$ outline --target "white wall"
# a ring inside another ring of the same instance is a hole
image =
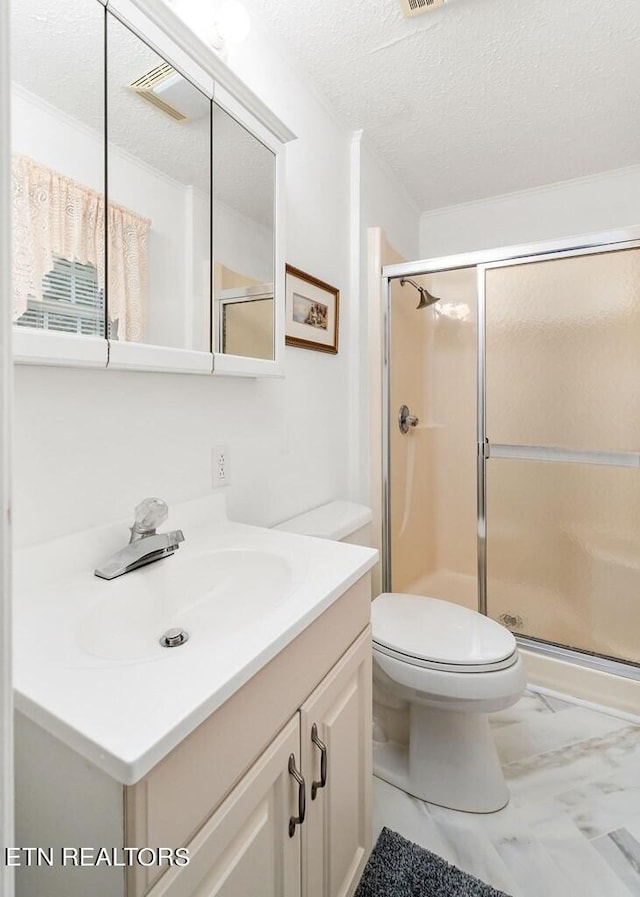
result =
[[[413,198],[405,188],[376,156],[367,143],[366,133],[361,141],[360,164],[361,192],[362,246],[364,251],[366,244],[366,228],[377,226],[382,227],[387,240],[399,254],[408,259],[415,258],[415,254],[418,250],[419,222],[419,211]]]
[[[273,230],[265,227],[220,200],[216,199],[214,203],[214,249],[215,261],[238,273],[254,279],[260,283],[272,283],[274,278],[274,239]]]
[[[532,190],[495,197],[482,201],[426,212],[420,218],[420,258],[436,257],[463,252],[573,236],[640,224],[640,166],[603,173],[595,177],[577,179]]]
[[[355,391],[354,400],[358,409],[356,434],[354,434],[356,467],[352,475],[357,487],[357,498],[367,504],[370,500],[371,479],[370,475],[371,451],[369,406],[370,398],[370,350],[379,353],[379,347],[370,347],[368,278],[370,274],[370,261],[367,254],[367,231],[373,227],[380,227],[391,245],[398,254],[406,259],[416,258],[418,254],[419,213],[412,198],[380,161],[367,144],[365,135],[354,135],[352,146],[352,166],[359,185],[359,255],[354,272],[359,282],[360,299],[359,306],[360,312],[353,352],[359,355],[358,381]],[[374,314],[379,314],[381,310],[377,306]]]
[[[152,221],[148,239],[149,291],[148,315],[143,341],[147,343],[181,348],[187,346],[184,315],[185,289],[190,262],[187,256],[187,247],[183,239],[184,232],[191,229],[188,188],[150,167],[110,144],[109,149],[109,199]],[[205,211],[198,230],[208,230],[208,216]],[[206,349],[205,344],[196,348]]]
[[[14,82],[11,91],[11,153],[26,156],[44,165],[75,179],[90,189],[101,192],[104,185],[104,151],[100,136],[97,132],[62,112]]]
[[[186,187],[186,224],[183,235],[184,254],[187,259],[187,282],[183,290],[187,300],[184,310],[186,340],[184,347],[200,351],[210,351],[211,316],[210,301],[211,271],[211,235],[207,223],[210,219],[210,196],[196,187]]]

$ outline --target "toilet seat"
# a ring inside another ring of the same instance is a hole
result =
[[[382,593],[372,604],[373,650],[410,665],[445,672],[470,674],[503,670],[515,665],[518,658],[516,641],[511,632],[496,622],[472,610],[438,599],[401,593]]]
[[[377,642],[374,637],[373,642],[373,651],[380,653],[412,666],[428,669],[465,674],[475,674],[502,670],[510,668],[517,662],[518,654],[516,649],[509,657],[495,663],[477,664],[459,664],[435,661],[430,659],[417,657],[393,650],[384,645]]]

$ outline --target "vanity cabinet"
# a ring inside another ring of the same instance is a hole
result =
[[[220,807],[189,844],[190,865],[168,871],[148,893],[148,897],[238,897],[257,894],[266,897],[347,897],[354,892],[368,854],[370,839],[370,765],[369,758],[371,699],[371,641],[369,628],[359,638],[250,769]],[[300,818],[302,800],[305,814],[301,823],[293,821]],[[291,773],[292,764],[301,781]]]
[[[16,774],[20,785],[18,831],[21,842],[40,846],[76,844],[161,848],[188,847],[190,860],[187,866],[134,865],[123,869],[18,869],[17,897],[159,897],[246,897],[351,897],[371,848],[371,687],[370,573],[353,585],[134,785],[123,786],[22,715],[17,730]],[[304,780],[305,818],[289,835],[290,819],[299,815],[300,786],[290,771],[290,756]],[[326,752],[326,778],[322,773],[324,748]],[[58,774],[51,775],[53,761]]]
[[[260,895],[264,897],[300,897],[300,874],[301,848],[299,832],[290,838],[286,829],[295,799],[288,765],[290,756],[299,757],[299,722],[295,717],[287,725],[189,845],[190,865],[166,874],[149,893],[149,897],[239,897],[243,895]]]
[[[352,894],[369,854],[371,838],[371,690],[372,672],[371,635],[369,627],[303,705],[300,712],[302,764],[308,788],[307,818],[302,828],[303,854],[302,897],[347,897]],[[326,784],[322,787],[322,759],[323,747],[326,758]]]

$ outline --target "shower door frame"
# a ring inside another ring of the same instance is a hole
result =
[[[390,282],[399,278],[470,268],[475,269],[477,284],[477,403],[477,562],[478,612],[487,615],[487,550],[486,464],[490,457],[514,459],[596,464],[610,466],[640,468],[640,452],[585,451],[552,447],[499,444],[489,442],[486,429],[486,270],[572,257],[640,248],[640,226],[563,239],[426,259],[382,267],[383,362],[382,395],[382,547],[381,567],[383,591],[390,592],[392,580],[391,509],[391,430],[396,416],[391,407],[391,295]],[[536,653],[634,679],[640,680],[640,665],[595,654],[528,636],[515,635],[518,644]]]

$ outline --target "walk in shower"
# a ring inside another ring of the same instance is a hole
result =
[[[571,243],[539,245],[389,266],[382,271],[385,300],[383,575],[384,590],[437,597],[477,609],[510,628],[528,648],[640,679],[640,229]]]

